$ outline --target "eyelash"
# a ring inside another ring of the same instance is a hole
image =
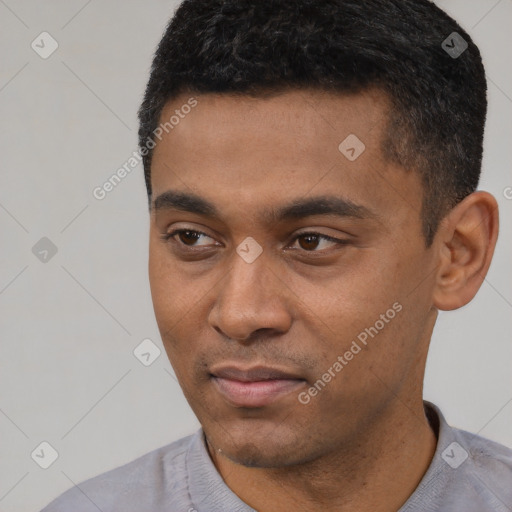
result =
[[[302,237],[312,236],[316,236],[320,240],[325,240],[330,242],[334,242],[339,245],[348,245],[348,240],[339,239],[323,234],[316,232],[311,231],[309,232],[304,232],[296,235],[292,241],[293,242]],[[181,233],[187,232],[205,236],[209,238],[213,238],[207,234],[201,231],[184,228],[180,228],[168,233],[163,234],[161,237],[163,240],[168,242],[172,239],[177,235]],[[200,251],[198,249],[194,249],[193,246],[188,246],[177,240],[173,241],[187,248],[186,251]],[[307,253],[321,253],[325,251],[318,251],[314,250],[310,251],[303,249],[302,250]]]

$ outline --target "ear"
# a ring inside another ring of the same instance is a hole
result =
[[[434,242],[438,248],[439,260],[439,266],[433,292],[433,305],[441,310],[452,310],[462,307],[471,301],[480,287],[488,271],[494,251],[497,239],[499,222],[498,205],[495,198],[487,192],[479,191],[471,194],[454,207],[442,221]]]

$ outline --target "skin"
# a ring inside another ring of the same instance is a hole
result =
[[[210,457],[227,484],[241,499],[260,512],[330,510],[395,511],[410,497],[430,464],[437,440],[423,412],[422,391],[425,363],[437,311],[460,308],[474,297],[488,269],[497,237],[498,219],[496,199],[484,191],[471,194],[444,217],[433,244],[426,249],[421,222],[422,187],[419,174],[384,159],[382,149],[389,106],[386,95],[375,89],[347,96],[310,90],[293,90],[268,98],[210,94],[195,95],[198,105],[156,144],[152,165],[153,200],[169,190],[195,194],[215,204],[220,218],[166,208],[151,209],[149,273],[154,310],[164,346],[185,395],[205,431]],[[236,407],[221,395],[211,379],[211,369],[225,362],[245,367],[261,365],[279,367],[305,379],[299,388],[260,408]],[[370,209],[373,215],[363,218],[318,215],[272,223],[264,214],[292,201],[325,194],[334,195]],[[377,322],[395,302],[403,307],[306,405],[297,400],[299,392],[307,391],[350,348],[357,335]],[[351,133],[365,143],[365,151],[354,161],[347,160],[337,146]],[[250,235],[262,247],[262,254],[249,264],[235,250]],[[183,94],[167,104],[160,118],[164,121],[191,96]],[[320,239],[297,238],[307,230],[347,241],[343,245]],[[197,239],[181,235],[165,240],[165,234],[179,228],[204,232]]]

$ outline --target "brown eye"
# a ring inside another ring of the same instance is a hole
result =
[[[164,235],[163,234],[163,239],[167,241],[172,241],[183,246],[190,247],[202,246],[207,244],[196,244],[202,238],[211,238],[205,233],[199,231],[187,229],[178,229]]]
[[[299,240],[299,244],[302,248],[306,250],[310,250],[315,249],[318,245],[319,239],[318,235],[309,234],[305,235],[302,235],[297,238]]]
[[[198,240],[201,235],[200,233],[193,231],[188,230],[184,230],[182,231],[177,233],[178,238],[186,245],[194,245],[194,243]]]
[[[331,242],[332,245],[342,245],[347,243],[347,241],[339,239],[334,238],[329,236],[318,233],[310,232],[312,233],[302,233],[296,236],[294,240],[298,241],[300,248],[308,252],[324,252],[321,250],[316,250],[322,242]]]

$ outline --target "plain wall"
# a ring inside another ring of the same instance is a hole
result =
[[[153,313],[147,275],[148,213],[141,164],[102,200],[94,199],[93,188],[100,186],[137,151],[137,111],[148,76],[152,54],[177,3],[165,1],[6,1],[0,3],[0,107],[1,111],[0,266],[0,318],[1,342],[0,403],[0,511],[35,512],[74,484],[125,463],[196,430],[199,425],[182,394],[162,346]],[[489,80],[489,107],[481,188],[495,194],[501,210],[501,234],[489,275],[472,303],[458,311],[441,314],[434,335],[426,373],[425,398],[439,405],[450,423],[512,447],[511,325],[512,301],[512,201],[511,176],[512,126],[512,0],[481,0],[472,2],[443,0],[438,2],[468,30],[482,51]],[[58,451],[59,458],[46,471],[35,463],[30,454],[45,440]],[[153,364],[145,368],[132,352],[147,337],[163,351]],[[48,31],[60,46],[45,60],[30,47],[42,31]],[[57,253],[44,263],[31,250],[45,236],[57,247]]]

